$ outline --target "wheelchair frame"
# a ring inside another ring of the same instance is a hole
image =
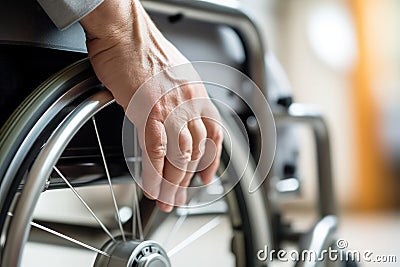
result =
[[[273,202],[267,199],[266,207],[271,207],[267,218],[270,223],[271,232],[277,231],[282,233],[279,238],[270,236],[276,239],[270,242],[278,249],[283,241],[290,240],[299,242],[306,234],[308,242],[304,243],[300,249],[311,249],[319,254],[330,245],[334,238],[334,234],[337,226],[336,209],[334,196],[330,146],[328,129],[321,114],[316,113],[304,105],[294,103],[285,108],[272,106],[273,113],[277,127],[289,126],[296,124],[309,126],[312,130],[316,147],[316,165],[318,172],[317,180],[318,210],[319,219],[309,233],[295,233],[279,224],[272,224],[272,210],[277,208],[271,206]],[[239,35],[246,52],[246,62],[248,69],[248,75],[258,86],[268,100],[265,54],[264,46],[259,30],[251,18],[241,10],[236,7],[234,2],[230,5],[219,4],[215,1],[200,1],[158,0],[152,1],[146,0],[141,2],[147,11],[173,15],[180,14],[191,19],[230,27]],[[255,109],[260,111],[265,108],[262,103],[255,100]],[[267,179],[263,185],[267,191],[274,186]],[[299,262],[298,266],[315,266],[316,263]],[[269,176],[274,175],[270,172]],[[266,129],[257,129],[261,131]]]
[[[289,126],[295,124],[304,125],[312,129],[316,150],[317,184],[318,191],[317,194],[319,220],[311,230],[311,236],[310,241],[301,246],[304,249],[311,249],[319,255],[323,249],[327,249],[334,237],[334,234],[337,227],[336,208],[334,195],[329,134],[326,124],[322,116],[306,106],[301,104],[293,103],[286,109],[276,108],[272,108],[277,127],[282,126]],[[258,86],[262,90],[264,95],[268,100],[268,93],[266,71],[266,64],[264,54],[264,47],[259,30],[254,22],[247,14],[233,6],[218,4],[214,1],[186,1],[184,2],[175,0],[167,1],[143,1],[143,4],[147,10],[169,14],[182,14],[187,17],[202,21],[225,25],[235,30],[240,37],[243,45],[247,53],[247,58],[249,70],[248,75]],[[281,225],[277,225],[285,231],[282,234],[286,240],[299,240],[302,234],[294,233],[286,229]],[[261,110],[265,108],[255,101],[255,109]],[[316,238],[321,240],[318,245],[311,244],[311,241]],[[283,240],[273,240],[272,244],[279,246]],[[297,265],[313,266],[317,263],[300,263]],[[265,187],[270,188],[271,186],[268,180],[263,183]],[[283,230],[272,229],[272,232]],[[268,202],[267,207],[272,206]],[[269,214],[271,219],[273,214]]]

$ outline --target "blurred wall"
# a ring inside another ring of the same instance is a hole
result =
[[[398,166],[394,156],[396,149],[380,149],[385,146],[389,148],[393,147],[393,140],[400,140],[395,132],[400,126],[396,127],[395,118],[400,112],[391,112],[399,107],[400,100],[399,79],[399,40],[394,30],[399,23],[398,14],[400,3],[395,0],[376,1],[372,0],[260,0],[245,0],[244,4],[260,26],[268,48],[275,53],[286,71],[293,88],[295,102],[318,105],[325,117],[331,134],[335,183],[338,200],[342,208],[377,209],[394,206],[396,192],[390,189],[399,185],[398,178],[393,178],[393,174],[389,174],[387,161],[393,160],[392,166]],[[301,152],[302,160],[301,166],[303,181],[303,205],[312,206],[315,174],[312,143],[307,132],[299,129],[302,146]],[[360,51],[360,46],[371,39],[375,40],[373,46],[364,51]],[[371,57],[380,59],[381,64],[377,68]],[[360,28],[367,32],[368,38],[359,35]],[[362,73],[366,66],[372,73]],[[359,15],[367,10],[370,14]],[[376,6],[371,9],[372,2]],[[363,119],[368,123],[362,124]],[[365,100],[371,105],[366,105]],[[360,83],[360,79],[366,80]]]

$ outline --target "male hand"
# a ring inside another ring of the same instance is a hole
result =
[[[141,5],[138,0],[105,0],[102,4],[80,21],[86,33],[89,57],[98,78],[112,93],[116,100],[124,109],[128,117],[138,129],[140,146],[142,150],[142,186],[147,197],[157,200],[158,206],[165,211],[171,211],[174,205],[183,205],[186,201],[186,188],[189,184],[194,172],[199,169],[199,174],[204,184],[210,183],[218,167],[222,144],[222,132],[218,122],[218,112],[210,100],[204,86],[200,83],[189,83],[196,74],[192,68],[188,68],[189,78],[174,72],[172,67],[184,64],[191,65],[188,61],[158,30]],[[150,80],[154,75],[157,82]]]

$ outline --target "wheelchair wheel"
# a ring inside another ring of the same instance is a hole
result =
[[[74,64],[55,75],[40,86],[14,113],[0,131],[0,162],[1,194],[0,198],[1,266],[13,267],[22,266],[93,266],[97,267],[112,266],[179,266],[188,264],[188,259],[191,266],[203,265],[212,266],[255,266],[264,265],[256,259],[256,252],[271,242],[268,216],[265,198],[262,188],[253,193],[248,192],[249,184],[255,172],[251,161],[242,173],[239,166],[248,160],[242,158],[245,153],[237,153],[245,143],[234,121],[224,118],[237,135],[230,145],[224,143],[224,151],[229,150],[229,146],[234,146],[237,152],[231,155],[222,152],[220,171],[228,170],[228,175],[233,177],[242,176],[239,182],[222,199],[215,202],[208,208],[177,208],[169,215],[158,210],[152,201],[145,199],[129,173],[121,147],[123,112],[114,102],[111,94],[98,82],[87,59]],[[226,185],[221,183],[218,188],[226,191]],[[200,196],[192,195],[190,201],[195,201]],[[139,162],[140,157],[136,156],[135,161]],[[212,242],[208,241],[207,236],[212,238]],[[234,167],[226,168],[229,163]]]

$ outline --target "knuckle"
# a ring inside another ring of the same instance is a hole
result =
[[[213,127],[213,128],[209,133],[209,138],[213,140],[218,143],[222,141],[223,137],[223,133],[220,127],[219,126],[217,127]]]
[[[167,141],[162,123],[155,122],[150,124],[149,124],[146,129],[146,137],[145,141],[146,147],[146,153],[150,155],[148,156],[152,159],[159,159],[163,158],[166,154],[167,150]]]
[[[179,162],[185,163],[190,161],[192,156],[192,138],[190,134],[186,133],[181,133],[179,137],[180,155],[177,157]]]
[[[178,162],[186,164],[187,163],[191,161],[192,155],[191,151],[184,151],[176,158],[178,158]]]
[[[197,160],[201,158],[202,156],[202,151],[201,153],[200,149],[197,149],[193,150],[193,151],[191,155],[191,160]]]
[[[171,156],[173,157],[168,157],[168,159],[175,167],[180,169],[185,168],[186,164],[191,161],[191,153],[186,152],[182,152],[175,155]]]
[[[166,146],[162,144],[158,144],[160,145],[151,145],[147,147],[147,152],[149,155],[151,159],[160,159],[165,157],[166,153]]]
[[[162,98],[162,99],[156,102],[153,106],[150,112],[149,117],[160,121],[164,119],[168,116],[169,110],[167,110],[164,101],[161,100],[165,98]]]
[[[194,87],[195,86],[186,85],[188,86],[181,87],[181,90],[185,97],[185,99],[192,99],[196,97],[196,91]]]
[[[162,112],[164,108],[161,102],[162,101],[157,101],[153,106],[151,112],[153,114],[158,114]]]
[[[192,153],[192,138],[189,132],[187,131],[181,131],[179,135],[179,143],[180,149],[182,153]]]

